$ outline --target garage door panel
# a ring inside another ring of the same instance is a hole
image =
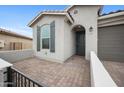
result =
[[[98,43],[101,44],[99,47],[111,47],[122,48],[124,47],[124,44],[120,46],[120,44],[121,44],[123,43]],[[105,45],[107,44],[107,46]]]
[[[99,43],[104,44],[110,44],[108,43],[112,44],[116,45],[114,44],[120,44],[124,45],[124,41],[123,43],[122,39],[118,40],[112,39],[114,40],[100,40]],[[101,43],[101,41],[102,41],[102,42]],[[107,41],[109,42],[106,42]],[[114,42],[113,43],[113,41],[114,41]]]
[[[117,53],[124,52],[124,48],[120,47],[121,48],[111,47],[102,47],[98,49],[101,51],[99,52],[104,51],[112,53],[115,52]],[[101,50],[101,48],[102,48],[102,49]]]
[[[98,39],[107,40],[114,40],[112,39],[117,40],[124,39],[124,36],[113,36],[105,35],[107,36],[102,36]],[[116,35],[118,35],[117,33]]]
[[[124,62],[123,59],[124,61],[124,55],[121,55],[117,54],[119,55],[115,54],[111,54],[109,55],[108,53],[106,54],[107,53],[103,54],[105,56],[101,57],[102,56],[98,57],[102,60],[113,61],[115,61],[120,62],[118,61],[123,62]]]
[[[100,59],[105,60],[117,61],[121,61],[124,62],[124,25],[117,25],[119,26],[114,26],[99,28],[98,31],[98,55]]]
[[[98,34],[100,35],[99,39],[104,39],[102,40],[106,39],[104,40],[109,39],[110,40],[115,39],[119,39],[117,40],[122,39],[124,39],[123,37],[124,37],[123,33],[117,32],[120,34],[112,33],[114,34],[113,36],[111,32],[109,35],[108,33]],[[106,34],[106,36],[102,35],[105,34]]]
[[[110,41],[108,40],[104,41],[100,40],[103,42],[97,42],[101,45],[98,45],[101,47],[103,46],[110,47],[108,46],[115,47],[113,46],[118,47],[124,47],[124,42],[123,41],[121,42],[118,40],[114,41]],[[106,41],[107,41],[107,42],[106,43]]]

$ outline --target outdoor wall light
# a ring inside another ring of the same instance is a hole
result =
[[[89,32],[93,32],[93,28],[92,25],[89,29]]]

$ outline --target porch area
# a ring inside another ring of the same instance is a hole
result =
[[[88,62],[81,56],[74,55],[62,64],[61,63],[51,62],[34,57],[25,59],[20,61],[17,61],[13,63],[13,67],[15,68],[24,74],[28,77],[35,81],[36,81],[43,86],[50,87],[89,87],[91,86],[90,81],[90,63]]]

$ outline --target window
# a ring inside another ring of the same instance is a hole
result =
[[[54,54],[55,50],[55,21],[53,21],[49,24],[44,25],[39,28],[38,26],[37,31],[37,50],[40,51],[41,46],[42,48],[43,49],[50,49],[50,52],[53,52]]]
[[[50,45],[49,41],[50,43],[50,25],[43,25],[41,28],[41,37],[42,45],[42,49],[49,49]]]

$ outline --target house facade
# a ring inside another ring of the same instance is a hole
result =
[[[109,21],[108,23],[108,18],[101,17],[100,15],[101,9],[102,11],[102,6],[97,5],[93,6],[85,5],[86,6],[80,5],[73,5],[63,11],[45,11],[41,13],[32,20],[32,21],[27,25],[33,29],[33,48],[35,51],[35,55],[40,58],[43,59],[58,62],[62,63],[70,57],[74,55],[84,56],[86,60],[89,60],[90,58],[90,52],[93,51],[97,54],[98,53],[99,54],[101,58],[109,59],[110,58],[110,60],[115,56],[111,57],[110,57],[112,53],[113,51],[108,52],[107,50],[110,47],[106,45],[104,48],[104,44],[100,44],[100,42],[107,42],[109,43],[107,39],[105,41],[103,37],[101,40],[102,35],[102,31],[105,36],[106,36],[107,33],[104,32],[102,28],[103,27],[105,28],[111,25]],[[123,60],[122,56],[121,58],[114,58],[118,60]],[[113,46],[112,43],[110,46]],[[111,22],[111,23],[115,24],[112,22]],[[124,54],[120,55],[123,56],[123,55]],[[108,55],[107,56],[107,57],[104,56]],[[113,36],[112,39],[113,41]]]

